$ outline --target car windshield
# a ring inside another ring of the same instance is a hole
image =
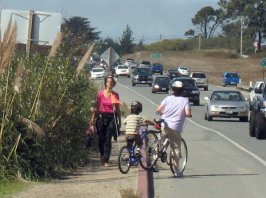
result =
[[[182,81],[184,87],[187,88],[193,88],[197,87],[197,86],[194,80],[192,79],[179,79],[177,80]]]
[[[155,80],[155,83],[161,83],[165,84],[169,83],[169,78],[164,77],[160,78],[158,76]]]
[[[118,69],[128,69],[128,66],[124,65],[120,66],[118,66]]]
[[[180,67],[181,70],[189,70],[185,67]]]
[[[238,78],[239,77],[237,73],[227,73],[225,76],[225,77],[230,78]]]
[[[91,71],[95,72],[103,72],[103,69],[101,68],[96,68]]]
[[[135,68],[135,73],[149,73],[152,71],[148,68],[137,68],[136,70]]]
[[[220,100],[235,101],[244,101],[244,98],[240,92],[228,91],[220,91],[218,92],[213,92],[212,97],[211,95],[211,100]]]
[[[205,73],[193,73],[192,76],[194,78],[206,78],[206,77]]]

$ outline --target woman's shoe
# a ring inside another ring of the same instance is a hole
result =
[[[105,158],[101,157],[100,158],[101,165],[104,165],[105,164],[104,159]]]
[[[104,163],[105,168],[106,167],[110,167],[110,164],[108,163]]]

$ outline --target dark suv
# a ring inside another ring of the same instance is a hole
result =
[[[153,78],[152,73],[150,68],[135,68],[135,69],[132,74],[133,74],[132,81],[132,86],[135,86],[137,84],[149,84],[147,85],[152,86]]]
[[[171,86],[173,82],[177,81],[181,81],[183,83],[184,89],[184,97],[188,97],[188,98],[191,103],[192,101],[194,105],[199,105],[200,103],[200,93],[196,83],[195,80],[190,77],[176,77],[178,78],[174,78],[171,82],[170,84]]]

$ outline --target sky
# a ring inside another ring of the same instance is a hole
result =
[[[92,27],[96,28],[96,31],[101,32],[100,37],[105,38],[109,37],[114,39],[117,42],[121,37],[127,25],[132,29],[134,41],[137,42],[143,39],[145,43],[150,43],[158,41],[162,39],[185,38],[184,33],[188,30],[194,28],[191,20],[200,9],[206,6],[211,6],[218,9],[217,0],[0,0],[0,9],[17,10],[29,10],[49,12],[60,12],[63,18],[69,18],[75,16],[87,18]]]

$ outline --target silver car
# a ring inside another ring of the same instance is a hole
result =
[[[210,97],[205,97],[205,119],[211,122],[214,117],[231,118],[239,118],[240,121],[247,122],[248,120],[248,116],[249,108],[247,99],[244,98],[240,91],[230,90],[216,90],[211,93]]]

